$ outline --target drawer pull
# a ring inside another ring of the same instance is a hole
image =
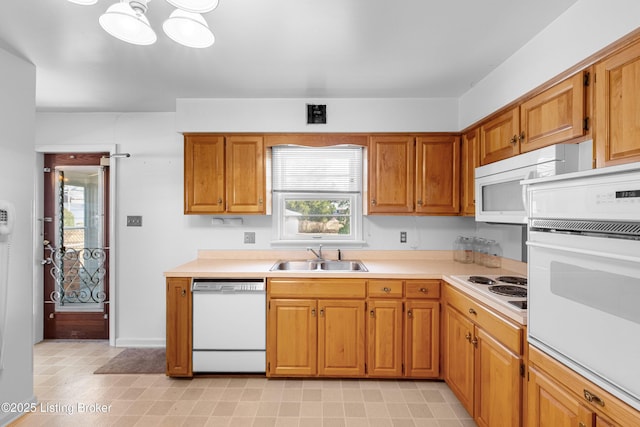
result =
[[[588,391],[589,390],[584,389],[583,391],[585,399],[589,402],[598,404],[599,405],[604,407],[605,405],[604,401],[602,399]]]
[[[374,310],[370,310],[370,317],[374,318],[373,317],[375,316],[375,314]]]
[[[316,310],[314,307],[311,311],[311,316],[314,317],[316,316]]]
[[[321,309],[320,309],[319,313],[320,317],[323,317],[324,315],[324,308],[323,308]]]
[[[382,288],[383,291],[387,293],[389,293],[391,290],[391,288],[387,287]]]
[[[412,312],[410,309],[407,313],[408,317],[411,318],[412,318]]]
[[[473,315],[477,315],[477,313],[473,308],[469,308],[468,312]]]
[[[428,291],[428,289],[423,287],[418,290],[423,293],[427,293]]]

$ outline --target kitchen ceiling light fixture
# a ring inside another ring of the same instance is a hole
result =
[[[133,0],[131,1],[121,1],[110,6],[105,13],[100,16],[99,21],[100,25],[107,33],[121,40],[132,44],[143,45],[149,45],[154,43],[157,39],[156,33],[151,27],[149,22],[145,15],[147,8],[147,4],[148,0]]]
[[[199,13],[210,12],[218,6],[219,0],[167,0],[167,2],[177,8],[163,24],[163,28],[168,37],[178,43],[188,47],[197,48],[205,48],[210,46],[215,42],[215,38],[206,21]],[[155,43],[157,39],[156,34],[145,15],[148,9],[149,0],[120,0],[116,3],[111,5],[104,14],[100,15],[99,22],[102,28],[109,34],[121,40],[132,44],[143,45],[149,45]],[[98,0],[67,0],[73,3],[83,5],[94,5]]]
[[[185,11],[177,8],[163,24],[163,29],[166,35],[178,43],[193,48],[205,48],[210,46],[215,42],[215,38],[203,17],[199,14]]]

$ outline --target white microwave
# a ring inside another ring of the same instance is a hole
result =
[[[578,144],[556,144],[476,168],[475,172],[476,222],[527,224],[526,199],[526,192],[520,181],[572,172],[580,171],[580,148]],[[582,166],[590,168],[591,164]]]

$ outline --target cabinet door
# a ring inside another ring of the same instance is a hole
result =
[[[508,349],[482,329],[476,327],[476,333],[472,342],[476,346],[475,355],[475,387],[474,418],[479,426],[522,426],[522,378],[520,373],[522,358]]]
[[[414,138],[410,136],[380,136],[372,137],[370,145],[369,184],[369,213],[410,213],[414,211]]]
[[[525,152],[562,142],[584,135],[585,103],[585,95],[584,74],[581,72],[559,83],[520,105],[520,124],[521,132],[520,151]]]
[[[638,95],[640,91],[640,42],[636,42],[628,47],[600,62],[595,65],[595,104],[594,108],[596,117],[594,141],[596,148],[596,161],[597,167],[601,167],[624,163],[640,161],[640,99]]]
[[[227,136],[226,151],[227,183],[226,187],[227,213],[264,213],[265,187],[264,142],[262,136]]]
[[[439,376],[439,365],[440,351],[439,341],[440,337],[439,332],[440,325],[439,320],[439,302],[435,301],[417,301],[407,300],[406,305],[405,342],[405,375],[409,377],[431,378]]]
[[[582,427],[594,427],[595,414],[589,409],[580,404],[578,400],[566,391],[549,376],[530,364],[529,369],[527,413],[527,426]]]
[[[317,339],[317,308],[315,300],[293,299],[274,299],[269,301],[268,310],[268,328],[267,332],[268,352],[267,358],[269,375],[298,376],[312,376],[316,375]]]
[[[518,137],[519,131],[519,108],[516,107],[482,124],[480,128],[480,164],[484,165],[519,154],[520,150]]]
[[[475,168],[479,166],[479,127],[462,136],[461,153],[461,213],[466,216],[475,216]]]
[[[192,323],[192,302],[189,278],[167,278],[166,283],[166,375],[171,376],[192,376],[192,331],[191,327]]]
[[[416,139],[416,212],[430,214],[458,214],[460,210],[460,138],[456,136],[425,136]]]
[[[186,135],[184,146],[184,214],[220,213],[225,211],[225,154],[224,137],[207,135]]]
[[[448,306],[445,308],[444,329],[444,378],[447,383],[469,414],[473,415],[474,371],[474,349],[471,342],[474,332],[474,324],[468,319],[456,310]]]
[[[402,377],[402,371],[402,300],[370,300],[368,304],[367,329],[368,333],[367,358],[368,375],[374,377]]]
[[[333,376],[363,376],[365,372],[365,324],[364,301],[358,300],[319,300],[318,305],[319,314],[318,331],[318,375]]]

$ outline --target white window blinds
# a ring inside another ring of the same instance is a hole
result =
[[[314,147],[287,146],[277,146],[272,148],[272,174],[274,191],[315,192],[362,192],[362,147],[348,146]]]

